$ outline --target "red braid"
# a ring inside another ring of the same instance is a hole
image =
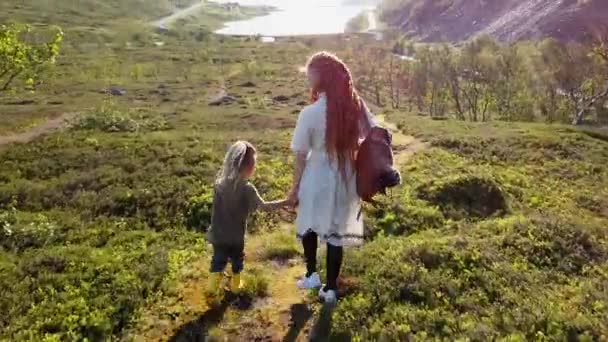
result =
[[[326,122],[326,145],[328,156],[338,162],[338,166],[343,176],[346,176],[346,169],[348,164],[354,166],[355,157],[358,146],[360,117],[364,115],[365,107],[354,86],[351,74],[344,62],[334,55],[327,52],[319,52],[311,57],[307,65],[308,69],[313,69],[319,74],[319,81],[317,87],[312,90],[312,100],[317,101],[320,93],[325,93],[327,98]]]

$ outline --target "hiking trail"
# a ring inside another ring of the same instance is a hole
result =
[[[3,136],[0,136],[0,149],[6,145],[17,143],[28,143],[39,137],[60,129],[66,127],[69,121],[75,114],[73,113],[65,113],[57,117],[52,118],[26,131]]]
[[[149,330],[134,339],[144,341],[204,341],[211,335],[219,331],[222,338],[228,341],[297,341],[320,340],[329,335],[331,327],[331,308],[317,304],[314,293],[296,288],[296,280],[305,273],[305,266],[301,255],[287,260],[264,258],[263,253],[264,247],[273,243],[268,233],[249,235],[246,245],[245,275],[248,269],[261,269],[269,281],[268,295],[264,298],[255,299],[247,309],[239,308],[236,302],[226,303],[217,308],[207,303],[203,294],[207,285],[206,277],[201,277],[187,281],[177,289],[179,301],[172,304],[175,311],[186,313],[182,319],[150,319],[153,324]],[[395,153],[395,166],[402,167],[412,155],[425,149],[428,145],[412,136],[403,134],[394,123],[388,121],[384,115],[377,115],[377,122],[391,131],[393,138],[393,145]],[[295,235],[293,223],[283,223],[276,229],[286,231]],[[209,261],[204,257],[196,266],[207,270]]]
[[[201,8],[206,5],[206,1],[201,1],[187,7],[182,8],[169,15],[152,22],[151,24],[155,27],[159,29],[168,29],[168,26],[177,20],[183,17],[193,13]]]
[[[386,120],[385,115],[377,115],[376,117],[377,123],[388,129],[392,135],[392,139],[394,155],[394,163],[399,169],[403,166],[411,156],[427,148],[428,144],[410,135],[403,134],[395,124]]]
[[[137,341],[204,341],[211,331],[217,329],[230,340],[297,341],[306,341],[313,335],[320,337],[328,335],[331,324],[331,310],[319,309],[313,293],[298,289],[295,284],[297,279],[305,273],[305,266],[300,256],[286,260],[264,258],[263,249],[271,243],[270,234],[255,234],[248,237],[246,249],[246,269],[254,269],[263,270],[264,275],[269,279],[268,295],[264,298],[256,299],[245,309],[238,307],[238,303],[233,302],[217,307],[210,304],[204,294],[207,284],[207,277],[199,275],[191,277],[179,284],[174,290],[176,294],[174,302],[152,304],[150,312],[144,312],[144,326],[137,324],[143,330],[135,329],[133,338]],[[385,127],[392,133],[395,158],[395,166],[402,167],[412,155],[427,148],[427,144],[411,136],[403,134],[394,123],[390,122],[382,115],[376,115],[377,123]],[[39,137],[61,129],[67,126],[74,113],[64,113],[24,132],[0,137],[0,148],[15,143],[28,143]],[[201,270],[207,269],[209,260],[202,257],[192,268]],[[295,236],[293,224],[284,222],[277,229],[291,233]],[[172,314],[165,317],[155,310],[158,304]],[[225,89],[217,96],[225,96]]]

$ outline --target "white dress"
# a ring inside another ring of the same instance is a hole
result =
[[[362,215],[360,215],[361,202],[356,189],[356,176],[351,167],[347,167],[347,176],[345,181],[335,163],[330,160],[326,152],[325,138],[326,128],[326,96],[322,93],[319,100],[303,109],[299,116],[291,145],[292,151],[308,153],[306,165],[302,176],[298,194],[299,203],[296,224],[298,238],[301,239],[307,232],[314,231],[322,241],[327,242],[335,246],[356,246],[362,244],[364,239],[364,228]],[[369,122],[362,127],[371,127],[374,123],[369,112],[365,118]],[[364,137],[367,132],[360,132],[360,138]]]

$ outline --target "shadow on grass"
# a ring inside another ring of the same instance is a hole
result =
[[[291,321],[289,330],[283,339],[283,342],[295,342],[308,321],[312,316],[313,312],[307,304],[301,303],[299,304],[293,304],[290,309],[291,315]]]
[[[326,341],[351,341],[350,336],[332,334],[332,318],[334,310],[336,307],[336,305],[324,304],[322,307],[318,317],[312,329],[311,333],[309,337],[309,341],[317,342]]]
[[[196,319],[182,326],[169,341],[172,342],[203,342],[208,340],[209,331],[220,323],[229,307],[233,307],[239,310],[249,310],[252,306],[253,298],[249,296],[237,296],[227,293],[225,298],[220,304],[213,307]]]
[[[312,329],[311,333],[309,337],[309,341],[319,342],[322,341],[329,341],[331,334],[331,328],[333,312],[335,308],[335,305],[330,305],[324,304],[322,307],[318,317]]]

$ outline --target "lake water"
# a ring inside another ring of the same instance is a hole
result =
[[[367,1],[368,5],[347,5],[344,0],[234,0],[216,0],[221,3],[234,2],[247,6],[272,6],[279,9],[267,15],[246,20],[227,23],[224,28],[215,32],[219,34],[240,35],[284,36],[305,35],[330,34],[343,33],[348,21],[363,12],[372,10],[374,6],[368,4],[374,1]]]

